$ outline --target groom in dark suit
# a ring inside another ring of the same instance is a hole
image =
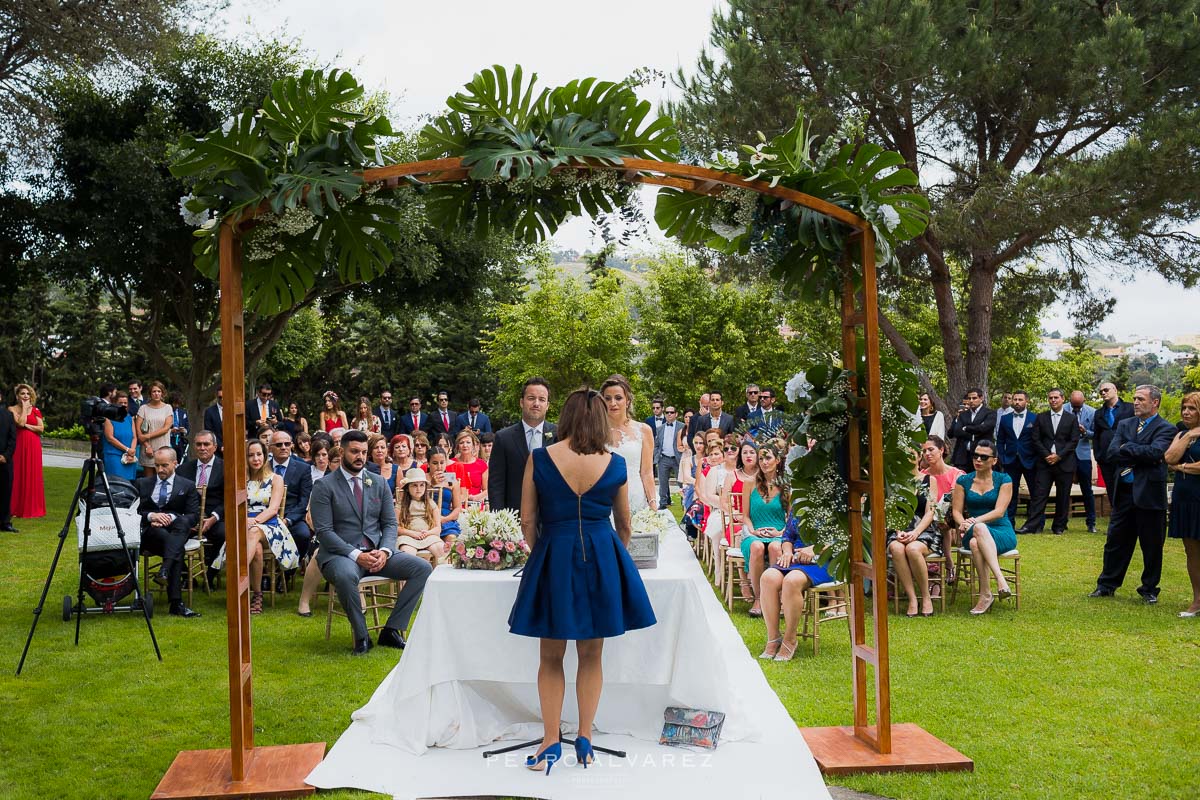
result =
[[[531,450],[548,445],[553,439],[556,427],[545,420],[549,405],[550,391],[548,383],[540,377],[532,377],[523,384],[520,400],[521,421],[497,432],[488,468],[489,507],[493,510],[506,509],[520,512],[522,486],[525,468]]]
[[[142,521],[142,549],[162,557],[162,568],[156,580],[166,583],[170,615],[191,618],[200,615],[183,604],[181,586],[185,545],[199,516],[199,495],[193,482],[177,474],[177,456],[173,447],[163,446],[154,452],[156,477],[144,477],[137,481],[140,502],[139,511]]]
[[[1175,437],[1176,428],[1158,415],[1162,393],[1157,386],[1144,385],[1136,387],[1133,404],[1135,416],[1118,422],[1106,456],[1116,467],[1113,508],[1103,555],[1103,568],[1091,597],[1109,597],[1122,585],[1136,545],[1140,545],[1143,558],[1143,569],[1138,592],[1146,604],[1157,604],[1159,594],[1167,507],[1167,467],[1163,456]]]
[[[396,545],[398,525],[392,496],[385,481],[364,470],[367,459],[367,433],[351,429],[342,436],[343,459],[340,469],[314,484],[312,490],[310,511],[320,548],[316,556],[321,573],[332,585],[349,620],[354,636],[354,655],[366,654],[372,646],[359,595],[359,581],[366,576],[380,576],[405,582],[393,609],[378,638],[378,645],[401,649],[406,645],[402,633],[407,627],[432,569],[428,562],[416,556],[399,552]]]

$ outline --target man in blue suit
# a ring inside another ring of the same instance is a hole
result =
[[[1028,394],[1023,391],[1014,391],[1011,396],[1012,412],[999,418],[996,444],[998,456],[1004,470],[1012,479],[1013,490],[1008,510],[1009,520],[1016,526],[1015,519],[1018,506],[1020,481],[1024,478],[1027,490],[1031,497],[1034,491],[1037,457],[1033,443],[1035,433],[1034,414],[1028,410]]]
[[[414,396],[409,399],[408,403],[409,411],[400,420],[400,433],[406,434],[410,436],[416,431],[421,430],[425,430],[429,425],[430,417],[421,411],[422,403],[420,396]]]
[[[285,431],[280,430],[273,433],[271,439],[271,457],[270,466],[274,472],[282,477],[286,488],[286,499],[281,513],[294,540],[300,557],[307,554],[312,534],[305,520],[312,488],[311,466],[298,458],[293,458],[293,443],[291,435]],[[282,584],[275,589],[282,591]]]
[[[1143,557],[1143,569],[1138,592],[1146,604],[1157,604],[1161,572],[1167,505],[1167,469],[1164,456],[1176,433],[1175,427],[1158,415],[1162,390],[1150,384],[1136,387],[1133,404],[1135,416],[1118,423],[1107,453],[1108,460],[1116,465],[1113,509],[1103,555],[1103,568],[1091,597],[1110,597],[1122,585],[1136,545],[1140,545]]]
[[[481,401],[476,396],[469,401],[468,411],[458,414],[457,425],[458,430],[469,428],[480,434],[493,432],[489,417],[481,411]]]
[[[1092,479],[1092,463],[1095,409],[1085,404],[1085,397],[1082,391],[1076,390],[1071,393],[1069,409],[1075,416],[1080,432],[1080,437],[1076,449],[1075,481],[1080,485],[1085,511],[1087,530],[1091,533],[1096,532],[1096,513]]]

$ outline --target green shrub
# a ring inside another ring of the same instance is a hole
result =
[[[69,428],[48,429],[45,433],[45,438],[87,441],[90,438],[81,424],[76,424]]]

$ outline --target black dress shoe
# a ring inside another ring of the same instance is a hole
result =
[[[1142,602],[1148,605],[1154,605],[1158,603],[1158,595],[1145,593],[1145,594],[1140,593],[1142,598]]]
[[[1065,530],[1054,530],[1052,531],[1053,535],[1063,535],[1065,534]]]
[[[0,527],[0,532],[18,533],[19,531],[10,524],[6,524]]]
[[[407,644],[400,632],[394,629],[388,627],[384,627],[379,634],[377,643],[381,646],[399,649],[404,649]]]
[[[169,615],[187,618],[192,618],[201,616],[201,614],[185,606],[181,601],[170,603]]]
[[[1097,532],[1097,528],[1094,524],[1092,525],[1088,525],[1087,528],[1087,532],[1089,533],[1093,533],[1093,534]]]
[[[1041,531],[1032,529],[1023,526],[1015,530],[1016,534],[1036,534],[1041,533]]]
[[[1087,596],[1090,598],[1113,597],[1115,593],[1111,590],[1098,587]]]
[[[352,651],[353,655],[366,655],[372,648],[372,643],[369,637],[360,640],[356,640]]]

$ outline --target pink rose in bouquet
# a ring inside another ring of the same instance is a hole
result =
[[[487,553],[487,561],[493,564],[499,563],[500,559],[500,555],[498,551],[493,550]]]
[[[496,539],[490,543],[492,550],[498,551],[503,549],[503,540]]]
[[[511,553],[515,552],[517,548],[516,543],[510,541],[505,543],[504,547],[505,547],[506,552]]]
[[[527,541],[521,541],[519,544],[520,548],[525,552],[528,553],[530,548]]]
[[[476,547],[474,554],[475,558],[484,558],[485,552],[483,547]]]
[[[458,543],[456,546],[456,550],[460,556],[464,556],[466,553],[466,546],[462,543]]]

